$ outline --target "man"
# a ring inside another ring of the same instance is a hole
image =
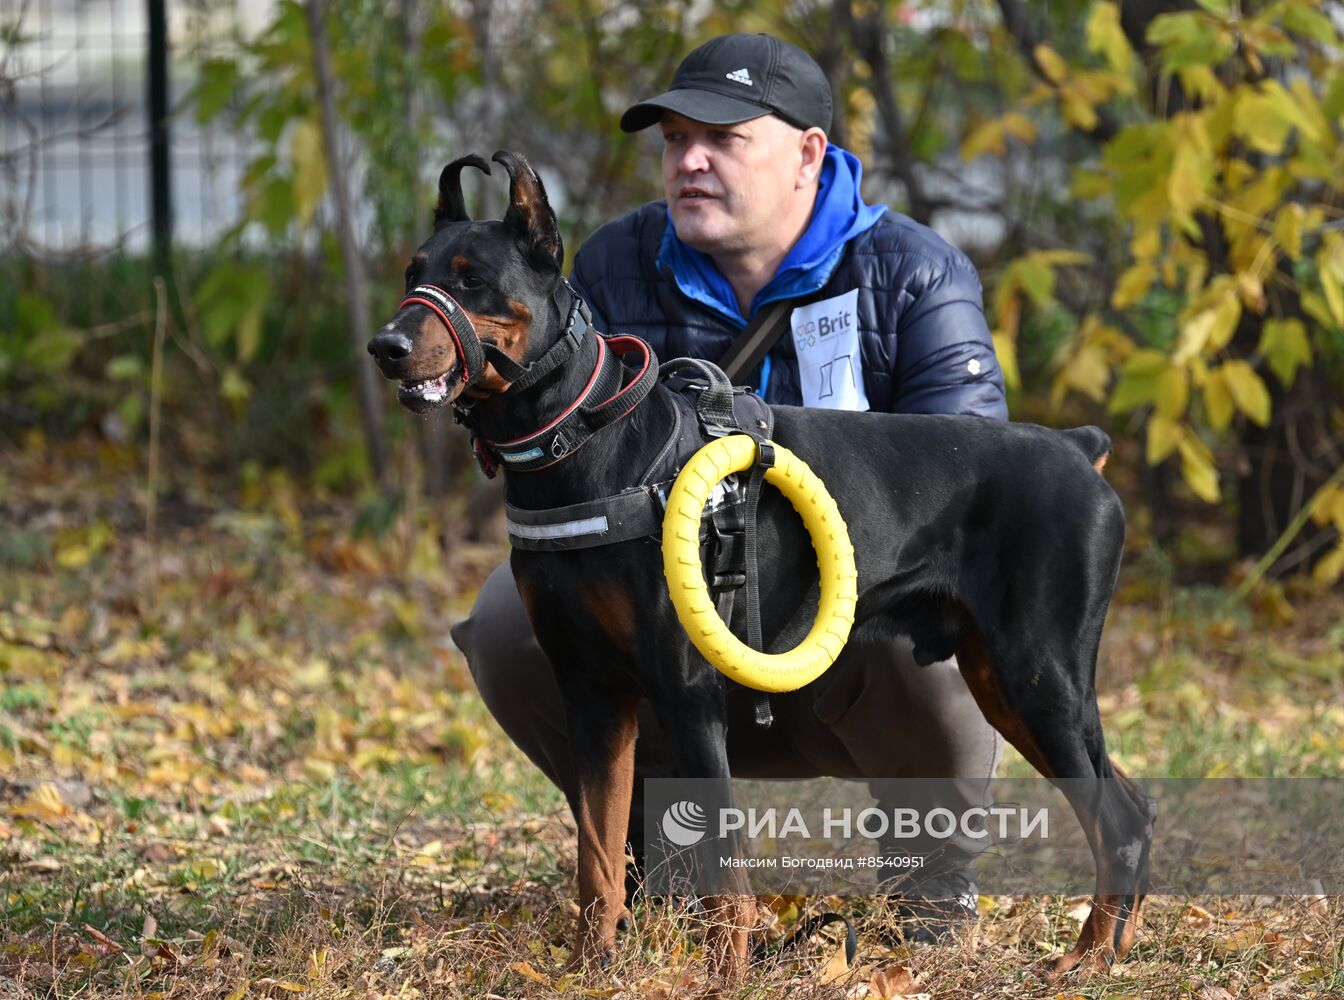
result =
[[[648,204],[599,228],[577,254],[571,282],[588,303],[599,330],[638,334],[664,359],[688,355],[717,361],[759,312],[782,300],[793,308],[786,330],[748,380],[769,402],[915,413],[965,413],[1006,420],[1003,381],[984,319],[978,277],[967,258],[923,225],[861,199],[858,159],[826,141],[832,113],[829,84],[818,65],[799,48],[766,35],[733,34],[714,39],[685,57],[668,92],[631,107],[620,120],[625,132],[660,127],[665,201]],[[851,643],[827,674],[799,693],[772,697],[776,723],[766,731],[747,722],[729,727],[729,760],[735,777],[960,778],[934,804],[954,809],[981,804],[1001,750],[1000,739],[984,720],[952,660],[919,668],[906,641],[863,646]],[[560,788],[575,788],[558,688],[530,630],[506,565],[488,579],[469,618],[453,629],[485,702],[511,738]],[[976,887],[966,866],[975,842],[952,843],[942,864],[905,896],[910,936],[929,938],[975,912]],[[669,755],[652,711],[641,710],[636,778],[669,774]],[[642,794],[637,780],[630,838],[638,850],[642,840]]]

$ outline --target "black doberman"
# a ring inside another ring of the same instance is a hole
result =
[[[1147,882],[1154,804],[1108,757],[1095,695],[1097,645],[1121,558],[1124,524],[1121,502],[1099,474],[1111,442],[1095,427],[1066,431],[972,417],[846,412],[776,406],[773,439],[801,457],[830,488],[849,527],[857,558],[859,596],[853,638],[881,633],[911,635],[920,664],[955,657],[985,717],[1045,776],[1060,784],[1087,834],[1097,868],[1097,893],[1074,950],[1052,962],[1049,973],[1106,965],[1130,951]],[[646,347],[641,368],[612,361],[618,352],[641,352],[589,332],[562,271],[563,247],[542,183],[522,157],[503,150],[493,156],[511,176],[510,204],[502,221],[470,221],[465,210],[459,174],[466,164],[490,172],[479,156],[454,161],[441,174],[433,233],[414,255],[406,274],[407,299],[367,346],[385,377],[400,383],[398,399],[415,413],[450,402],[469,407],[478,439],[503,458],[510,505],[535,512],[610,496],[632,485],[672,430],[671,391],[649,379]],[[642,538],[600,548],[512,552],[512,566],[526,609],[562,691],[579,787],[570,802],[578,827],[580,923],[574,963],[606,959],[624,912],[624,841],[630,801],[638,698],[649,698],[669,737],[684,776],[727,779],[726,729],[749,694],[712,669],[689,643],[667,596],[657,539]],[[784,497],[767,489],[759,502],[758,550],[762,630],[766,649],[788,648],[805,635],[817,607],[817,572],[809,538]],[[746,961],[755,904],[743,879],[704,903],[712,918],[708,952],[721,974],[736,975]]]

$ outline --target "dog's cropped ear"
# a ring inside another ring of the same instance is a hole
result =
[[[558,271],[563,266],[563,247],[555,215],[550,205],[541,180],[522,156],[506,150],[500,150],[491,158],[504,166],[511,178],[510,205],[504,217],[504,224],[516,234],[530,257],[538,263],[548,263]]]
[[[435,227],[451,222],[469,221],[461,184],[461,173],[463,168],[467,166],[475,167],[488,175],[492,172],[489,165],[482,157],[473,154],[457,159],[446,166],[439,177],[439,196],[434,215]]]

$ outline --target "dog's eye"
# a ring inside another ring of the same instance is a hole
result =
[[[483,285],[483,281],[478,277],[474,275],[465,275],[462,279],[462,284],[465,288],[472,289],[478,288]]]

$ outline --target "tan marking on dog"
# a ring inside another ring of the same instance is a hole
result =
[[[706,931],[705,950],[712,969],[726,984],[736,984],[741,980],[747,968],[750,955],[750,936],[757,923],[756,897],[746,894],[707,896],[702,901],[709,923]]]
[[[506,316],[470,313],[470,318],[476,329],[479,339],[492,341],[509,357],[521,364],[527,350],[531,321],[530,311],[521,301],[508,300],[510,314]],[[484,394],[501,393],[511,384],[488,363],[485,372],[481,380],[476,383],[476,388]]]
[[[1052,772],[1029,729],[1018,715],[1007,704],[1003,696],[988,649],[978,633],[973,633],[957,651],[956,658],[959,669],[977,704],[988,721],[1045,777],[1052,778]]]
[[[615,646],[623,652],[633,655],[635,651],[636,615],[634,604],[630,594],[614,584],[603,581],[586,584],[581,593],[583,603]]]
[[[1120,905],[1120,897],[1098,895],[1093,897],[1092,906],[1073,949],[1068,954],[1046,961],[1046,979],[1053,982],[1065,974],[1080,967],[1087,972],[1100,973],[1109,969],[1116,957],[1112,942]]]
[[[452,259],[451,264],[452,269],[459,272],[466,270],[471,266],[472,262],[466,255],[457,255]]]
[[[638,727],[636,698],[630,697],[620,701],[616,716],[608,720],[611,728],[607,756],[588,777],[581,776],[576,817],[578,832],[578,885],[580,910],[576,943],[568,963],[572,969],[603,961],[613,950],[618,923],[629,916],[624,904],[625,843],[633,785],[635,744]]]
[[[512,206],[519,211],[529,228],[535,232],[540,230],[544,225],[548,214],[549,204],[539,180],[535,175],[529,176],[529,172],[525,170],[519,173],[517,182],[511,190]]]
[[[1093,464],[1094,468],[1098,473],[1102,473],[1110,456],[1109,451],[1099,456]]]

